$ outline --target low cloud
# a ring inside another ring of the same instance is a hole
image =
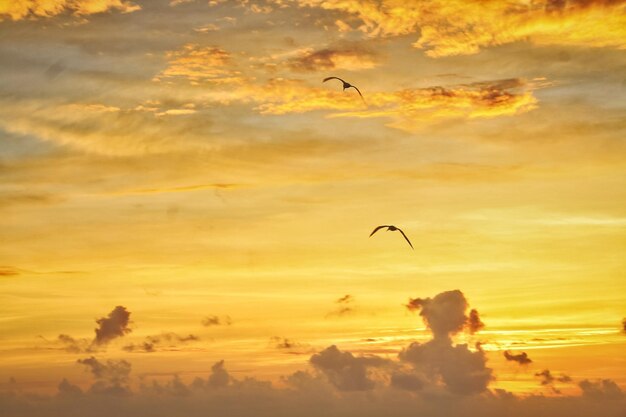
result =
[[[518,364],[523,366],[532,363],[532,361],[528,356],[526,352],[522,352],[518,354],[514,354],[507,350],[503,354],[507,361],[511,361],[519,363]]]
[[[86,366],[96,381],[91,387],[90,391],[99,393],[118,394],[129,394],[130,392],[128,385],[131,369],[131,364],[125,360],[109,360],[102,362],[92,355],[91,357],[77,360],[77,363]]]
[[[453,394],[465,395],[486,392],[489,382],[493,379],[492,370],[486,366],[487,359],[479,344],[471,351],[467,344],[454,344],[452,337],[465,329],[472,333],[478,327],[482,328],[484,324],[478,319],[478,314],[475,309],[474,320],[467,315],[468,303],[461,291],[455,290],[441,293],[432,298],[411,298],[406,306],[411,311],[419,311],[424,322],[433,335],[433,339],[425,343],[414,342],[400,352],[399,359],[412,368],[392,374],[392,384],[400,389],[421,390],[427,381],[429,386],[442,389]]]
[[[364,391],[373,389],[376,386],[374,380],[370,378],[368,372],[370,368],[380,367],[385,365],[389,362],[382,358],[374,356],[364,356],[356,357],[352,353],[339,350],[334,344],[320,352],[311,356],[310,361],[311,365],[327,377],[331,384],[341,391]]]
[[[591,381],[586,379],[578,383],[583,393],[583,396],[600,400],[618,400],[624,398],[624,394],[618,385],[613,381],[609,379],[604,379],[595,381]]]

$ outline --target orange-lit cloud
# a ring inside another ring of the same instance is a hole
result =
[[[417,2],[407,2],[395,0],[294,0],[299,6],[344,12],[347,17],[337,22],[341,30],[346,31],[348,27],[354,27],[372,36],[386,36],[419,33],[419,37],[413,46],[426,50],[427,55],[433,57],[473,54],[486,47],[527,40],[539,44],[579,45],[597,47],[611,47],[624,49],[626,45],[626,15],[624,2],[604,0],[575,1],[536,0],[531,2],[520,0],[509,1],[491,0],[440,0]]]
[[[181,50],[172,51],[167,53],[168,66],[165,70],[155,77],[155,81],[171,78],[185,78],[193,83],[204,82],[219,84],[236,84],[242,82],[242,77],[240,72],[232,68],[231,63],[231,57],[228,52],[218,47],[212,46],[205,47],[195,44],[187,44]]]
[[[142,9],[139,5],[127,0],[11,0],[0,2],[0,20],[5,17],[15,20],[40,17],[50,17],[65,13],[69,13],[77,16],[94,14],[105,12],[111,10],[116,10],[126,13],[136,11]]]

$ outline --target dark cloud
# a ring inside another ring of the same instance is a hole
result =
[[[377,54],[371,50],[355,44],[351,44],[314,50],[308,50],[297,57],[288,60],[287,65],[292,71],[307,72],[311,72],[323,70],[342,69],[362,69],[375,67],[378,64],[379,58]]]
[[[485,327],[484,323],[480,319],[478,311],[476,309],[472,309],[469,314],[466,324],[469,332],[473,334],[477,332]]]
[[[116,306],[109,314],[107,317],[100,318],[95,322],[100,326],[95,329],[96,335],[94,343],[99,345],[106,344],[116,338],[121,337],[132,331],[128,326],[131,313],[123,306]]]
[[[624,394],[618,385],[613,381],[609,379],[603,379],[594,382],[586,379],[578,383],[583,393],[583,396],[595,399],[603,400],[618,399],[624,398]]]
[[[212,372],[207,381],[207,385],[214,388],[225,387],[228,385],[231,380],[230,374],[228,372],[225,368],[223,359],[213,365],[211,369]]]
[[[109,360],[102,362],[93,356],[88,358],[77,360],[77,363],[86,366],[96,381],[90,388],[90,392],[114,395],[130,395],[130,390],[128,386],[129,378],[131,370],[131,364],[125,360]]]
[[[191,334],[184,336],[179,335],[173,332],[168,332],[153,336],[146,336],[144,341],[142,343],[134,344],[129,344],[123,347],[123,349],[129,352],[144,352],[149,353],[157,351],[160,348],[174,348],[182,344],[198,341],[201,339],[198,336]]]
[[[622,330],[621,328],[622,333],[626,334],[626,318],[625,318],[623,319],[622,320]]]
[[[232,320],[231,320],[230,316],[224,316],[220,318],[221,317],[214,315],[213,315],[205,317],[202,321],[202,325],[207,327],[214,326],[218,326],[223,325],[228,326],[232,324]]]
[[[392,374],[390,382],[393,387],[405,390],[412,391],[421,391],[426,384],[426,382],[416,375],[412,373],[404,372],[397,372]]]
[[[64,350],[70,353],[86,353],[92,351],[92,342],[87,339],[76,339],[68,335],[64,334],[58,334],[57,341],[64,345]]]
[[[419,389],[423,386],[417,382],[428,380],[433,386],[440,386],[451,393],[464,395],[484,392],[493,378],[491,369],[486,366],[486,357],[478,343],[474,352],[465,344],[454,345],[451,337],[460,332],[466,327],[472,332],[484,326],[480,320],[476,310],[470,311],[470,316],[465,315],[469,304],[460,290],[454,290],[441,293],[432,298],[420,298],[410,299],[406,307],[412,311],[419,310],[426,326],[432,331],[433,339],[423,344],[414,342],[400,352],[399,356],[400,360],[412,366],[412,372],[397,375],[395,386],[406,389],[410,387]]]
[[[344,295],[346,296],[341,297],[334,302],[339,303],[346,303],[344,304],[350,303],[354,301],[354,297],[352,295],[348,294]]]
[[[535,373],[536,377],[540,378],[540,384],[544,386],[550,387],[555,393],[559,394],[562,392],[555,387],[555,383],[559,382],[560,383],[572,383],[572,378],[567,375],[563,374],[559,376],[554,376],[549,369],[544,369],[543,371]]]
[[[465,314],[468,304],[462,292],[458,290],[454,290],[441,293],[433,298],[420,298],[410,299],[406,307],[411,311],[420,310],[420,315],[429,329],[431,330],[435,338],[447,338],[461,331],[469,319]]]
[[[347,294],[335,300],[335,303],[340,305],[336,309],[327,314],[327,317],[338,316],[343,316],[354,312],[354,307],[351,307],[355,300],[353,296],[349,294]]]
[[[386,364],[386,360],[375,356],[363,357],[356,357],[350,352],[343,352],[333,345],[310,357],[310,362],[315,368],[323,373],[328,379],[331,384],[341,391],[362,391],[374,389],[375,383],[368,375],[368,369],[382,366]]]
[[[505,357],[507,361],[511,361],[516,362],[523,366],[532,363],[532,361],[528,356],[526,352],[522,352],[519,354],[512,354],[510,351],[506,350],[508,351],[504,351],[504,357]]]

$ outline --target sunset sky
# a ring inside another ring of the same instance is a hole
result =
[[[515,400],[520,417],[551,409],[551,416],[622,416],[626,405],[626,123],[626,0],[211,0],[0,0],[0,406],[13,415],[71,415],[62,410],[106,410],[105,404],[117,404],[119,415],[195,415],[379,416],[382,409],[399,415],[473,415],[464,404],[498,417]],[[413,251],[398,232],[368,233],[383,223],[401,227],[413,243]],[[336,80],[321,81],[335,75],[359,87],[365,100]]]

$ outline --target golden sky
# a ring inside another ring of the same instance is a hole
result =
[[[537,415],[537,409],[558,416],[618,416],[626,407],[626,35],[626,1],[616,0],[211,0],[0,0],[0,405],[10,415],[68,415],[69,410],[90,410],[88,415],[182,415],[378,416],[391,410],[396,415]],[[413,251],[397,232],[368,234],[381,223],[400,226],[413,242]],[[321,82],[328,76],[338,76],[359,87],[364,99],[335,80]]]

